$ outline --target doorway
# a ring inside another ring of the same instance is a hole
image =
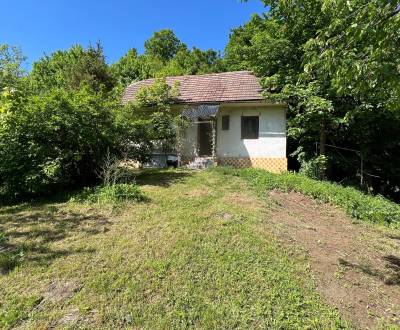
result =
[[[198,144],[199,156],[204,157],[211,157],[213,154],[212,146],[213,136],[213,128],[212,123],[210,119],[199,119],[198,124]]]

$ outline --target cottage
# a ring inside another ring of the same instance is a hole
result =
[[[181,155],[181,164],[205,164],[211,161],[221,165],[225,165],[237,167],[256,167],[275,172],[281,172],[287,170],[286,145],[286,118],[284,105],[269,102],[262,97],[260,83],[257,77],[248,71],[168,77],[166,82],[171,85],[178,80],[180,95],[177,100],[176,107],[182,108],[182,115],[186,116],[191,122],[185,133]],[[128,102],[134,99],[136,92],[143,86],[152,85],[154,78],[133,83],[126,88],[123,97],[123,102]]]

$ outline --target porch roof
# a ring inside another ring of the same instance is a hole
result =
[[[219,109],[219,105],[211,105],[203,104],[201,105],[197,105],[191,106],[182,112],[182,116],[192,120],[199,119],[197,118],[203,119],[211,117],[215,117],[217,114]]]

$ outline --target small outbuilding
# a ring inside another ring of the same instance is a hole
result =
[[[234,167],[253,167],[262,168],[274,172],[287,171],[286,142],[286,108],[284,104],[271,103],[262,96],[262,90],[259,79],[249,71],[239,71],[235,72],[167,77],[166,82],[171,86],[178,81],[180,94],[176,102],[176,107],[182,108],[182,115],[190,119],[190,126],[186,129],[183,139],[183,146],[180,157],[182,164],[203,164],[211,162]],[[154,83],[154,78],[133,83],[126,88],[123,97],[125,103],[134,100],[136,93],[141,87],[150,85]]]

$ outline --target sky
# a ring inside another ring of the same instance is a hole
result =
[[[5,43],[19,47],[27,58],[26,67],[30,68],[33,62],[45,54],[49,55],[55,50],[68,48],[74,44],[86,45],[100,41],[103,46],[107,62],[112,63],[116,61],[131,48],[137,48],[139,52],[143,52],[143,43],[156,31],[166,28],[173,29],[178,38],[191,47],[195,46],[202,49],[212,49],[223,51],[227,43],[231,29],[241,25],[248,21],[252,14],[266,12],[261,0],[250,0],[244,3],[239,0],[0,0],[0,7],[2,11],[0,23],[0,44]]]

